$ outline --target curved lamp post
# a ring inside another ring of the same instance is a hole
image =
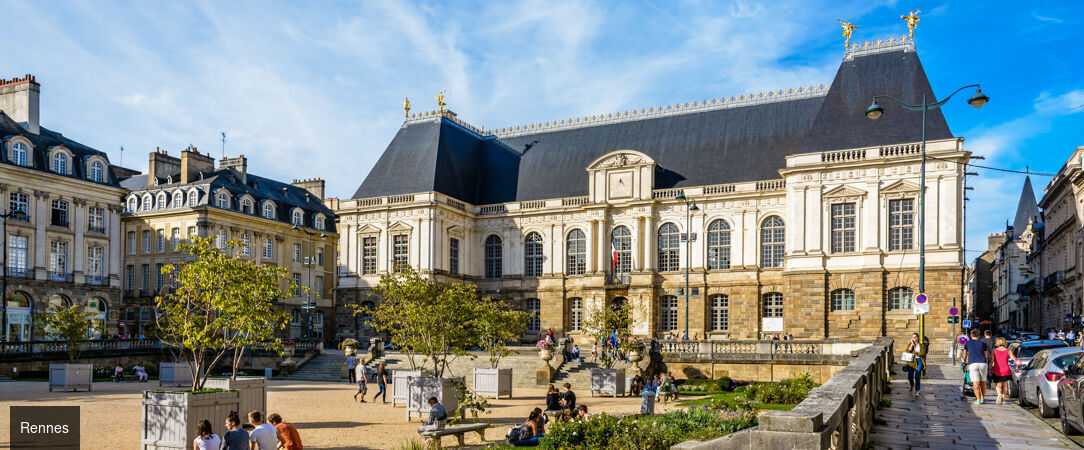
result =
[[[684,339],[689,339],[689,316],[690,276],[691,254],[690,246],[692,238],[691,227],[691,212],[699,210],[696,204],[685,196],[684,191],[680,191],[675,198],[685,202],[687,209],[686,236],[685,235],[686,249],[685,282],[684,296],[685,300],[685,322]]]
[[[907,111],[922,111],[921,160],[921,177],[919,203],[920,214],[919,221],[919,293],[924,293],[925,249],[925,206],[926,184],[926,114],[928,110],[938,109],[947,102],[957,93],[972,86],[977,89],[967,103],[976,108],[982,108],[990,99],[982,92],[979,84],[972,84],[960,88],[939,102],[928,103],[925,94],[923,94],[922,103],[918,105],[912,105],[892,96],[886,95],[875,95],[872,103],[865,112],[866,117],[872,120],[877,120],[885,114],[884,109],[877,103],[877,99],[889,99],[897,103]],[[924,315],[919,315],[920,335],[924,339]]]
[[[294,225],[291,230],[303,232],[308,238],[308,247],[306,259],[304,262],[306,269],[307,286],[309,288],[306,292],[306,301],[302,308],[306,311],[306,321],[305,339],[312,339],[312,310],[315,306],[311,302],[311,265],[313,264],[312,251],[312,237],[317,235],[321,238],[325,238],[328,236],[323,232],[311,232],[304,228]]]

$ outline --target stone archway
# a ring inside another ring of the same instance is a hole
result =
[[[9,341],[15,342],[28,341],[32,339],[32,332],[34,308],[34,303],[32,298],[28,293],[21,291],[15,291],[7,294],[7,328],[6,335]]]

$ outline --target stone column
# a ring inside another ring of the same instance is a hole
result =
[[[45,280],[48,263],[49,240],[47,239],[46,228],[51,219],[50,215],[51,211],[49,193],[42,191],[34,191],[35,200],[31,216],[34,221],[36,230],[34,238],[34,278],[38,280]]]
[[[84,236],[86,229],[86,216],[87,212],[86,201],[79,199],[71,199],[69,212],[70,220],[69,225],[74,232],[75,236],[70,245],[69,251],[72,258],[69,262],[69,268],[73,274],[75,282],[82,284],[85,280],[85,262],[86,243]]]
[[[584,227],[587,240],[587,245],[585,250],[586,256],[586,271],[589,273],[598,273],[597,263],[598,257],[595,250],[598,248],[596,241],[597,242],[599,234],[597,226],[597,221],[588,221]]]
[[[124,236],[119,215],[119,210],[112,207],[107,207],[106,209],[108,224],[107,222],[108,232],[110,239],[108,249],[108,273],[110,277],[109,285],[118,288],[122,286],[122,267],[121,263],[122,251],[122,242]]]

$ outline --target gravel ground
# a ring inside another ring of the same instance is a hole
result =
[[[268,390],[269,412],[277,412],[299,429],[305,448],[395,448],[416,437],[417,419],[412,423],[405,422],[405,410],[388,405],[353,402],[354,385],[344,383],[286,381],[272,380]],[[45,382],[4,382],[0,387],[0,448],[7,448],[10,444],[8,407],[12,405],[75,405],[81,407],[81,447],[86,448],[139,448],[141,414],[140,399],[142,390],[157,388],[156,383],[95,383],[93,392],[49,392]],[[501,441],[510,424],[524,420],[531,409],[544,406],[545,389],[517,389],[512,399],[490,400],[492,412],[488,417],[494,425],[485,435],[488,442]],[[578,403],[588,405],[591,413],[604,411],[615,414],[638,413],[639,398],[589,397],[587,390],[578,390]],[[674,408],[674,403],[656,406],[656,413]],[[477,434],[467,436],[467,444],[479,445]],[[444,445],[454,444],[454,438],[444,438]],[[372,385],[369,400],[376,389]]]

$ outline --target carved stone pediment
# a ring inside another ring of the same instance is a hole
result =
[[[656,164],[654,160],[646,155],[640,152],[632,150],[619,150],[609,153],[597,159],[588,166],[588,170],[594,170],[615,168],[631,167]]]
[[[844,201],[856,201],[863,198],[867,195],[867,192],[847,185],[843,185],[827,191],[822,196],[823,198],[828,199]]]
[[[881,195],[888,197],[895,198],[913,197],[918,195],[921,187],[917,184],[906,180],[899,180],[881,189]]]
[[[388,228],[389,231],[409,231],[413,229],[407,224],[403,222],[397,222]]]
[[[453,238],[463,239],[465,235],[461,227],[457,226],[452,226],[448,231],[448,235]]]
[[[378,234],[380,231],[380,229],[369,224],[365,224],[357,229],[357,234]]]

